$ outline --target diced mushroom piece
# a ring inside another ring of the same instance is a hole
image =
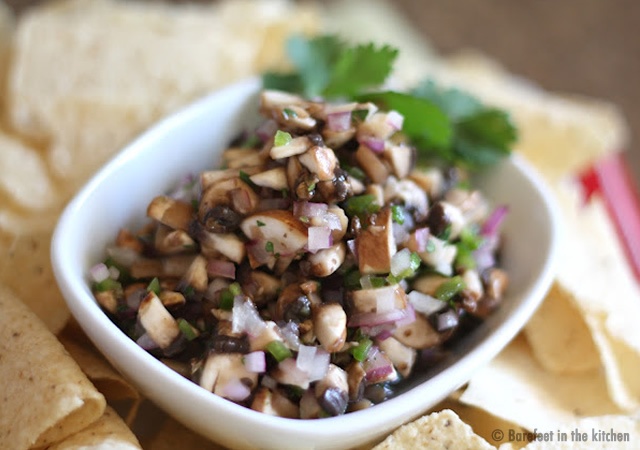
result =
[[[383,112],[376,112],[371,115],[363,122],[358,125],[357,135],[359,140],[367,136],[373,136],[379,139],[385,140],[387,139],[402,126],[402,123],[396,124],[389,116],[393,119],[391,112],[387,113]]]
[[[447,240],[453,240],[459,236],[466,223],[466,221],[462,214],[461,210],[457,207],[445,201],[439,201],[430,208],[427,218],[427,225],[431,233],[435,236],[439,236],[445,233],[449,234]]]
[[[276,341],[282,342],[283,340],[282,335],[279,328],[275,322],[271,321],[266,321],[265,324],[266,326],[261,328],[260,333],[255,336],[249,336],[250,351],[265,350],[267,345],[271,342]]]
[[[320,406],[325,412],[331,416],[337,416],[345,413],[347,408],[349,397],[349,389],[347,373],[342,369],[334,364],[330,364],[327,372],[324,378],[317,382],[314,389],[316,397]]]
[[[480,191],[474,190],[471,191],[463,189],[455,188],[448,191],[445,195],[445,200],[449,203],[458,207],[461,211],[467,223],[471,223],[480,222],[486,218],[489,212],[489,204]]]
[[[248,277],[243,283],[243,292],[250,296],[257,305],[264,304],[277,298],[281,283],[279,279],[271,275],[261,271],[256,270],[252,270]]]
[[[437,331],[433,328],[427,319],[421,314],[416,314],[416,319],[410,324],[399,327],[393,332],[393,337],[406,346],[416,349],[423,349],[430,348],[440,343],[441,338]]]
[[[299,406],[277,391],[273,391],[265,387],[260,387],[256,393],[251,404],[251,409],[273,416],[291,418],[299,418]]]
[[[324,304],[317,307],[313,308],[313,325],[316,336],[321,345],[327,352],[332,353],[339,351],[344,345],[346,340],[347,326],[347,317],[346,313],[340,304],[334,303],[329,304]]]
[[[359,195],[364,193],[366,189],[366,188],[363,182],[354,177],[349,175],[347,178],[349,184],[354,195]]]
[[[439,273],[447,276],[451,276],[453,272],[452,265],[457,254],[457,247],[433,236],[430,236],[427,244],[427,250],[419,253],[419,255],[423,262],[432,266]]]
[[[287,264],[301,253],[307,244],[307,227],[289,211],[281,210],[272,210],[259,213],[246,218],[241,222],[240,227],[243,232],[254,245],[248,247],[249,256],[252,269],[265,264],[272,269],[278,260],[287,261]]]
[[[402,144],[398,145],[393,145],[386,148],[383,153],[383,157],[389,162],[392,168],[394,175],[400,179],[407,177],[412,170],[415,162],[415,151],[412,147]]]
[[[331,148],[339,148],[345,144],[354,137],[356,133],[356,129],[352,127],[346,130],[338,131],[331,130],[326,127],[322,131],[322,135],[326,145]]]
[[[318,145],[312,147],[303,154],[298,157],[301,164],[318,177],[319,181],[329,181],[333,180],[336,167],[338,167],[338,161],[336,156],[332,149],[324,146],[316,146]]]
[[[303,154],[312,146],[312,143],[307,136],[300,136],[291,139],[288,143],[281,145],[277,146],[273,146],[270,150],[269,154],[271,158],[275,160]]]
[[[385,194],[382,185],[373,183],[375,184],[370,184],[366,187],[365,194],[368,195],[373,195],[375,199],[374,203],[378,205],[385,205]]]
[[[309,254],[307,260],[310,264],[309,269],[310,274],[317,277],[327,277],[336,271],[343,264],[346,254],[346,247],[343,242],[339,242],[329,248],[320,250],[313,254]]]
[[[509,281],[507,273],[504,270],[496,268],[491,268],[486,279],[486,286],[485,291],[487,296],[492,299],[499,300],[501,299],[508,286],[508,281]]]
[[[190,223],[193,219],[194,210],[191,204],[165,196],[158,196],[151,201],[147,208],[147,216],[163,224],[175,229],[187,230]]]
[[[392,216],[389,208],[385,208],[377,215],[375,224],[361,230],[356,237],[356,251],[358,255],[358,261],[359,269],[362,274],[384,274],[390,272],[391,258],[397,249],[392,229]]]
[[[97,301],[99,305],[107,311],[112,314],[116,314],[118,307],[118,303],[116,295],[113,290],[106,290],[108,291],[95,292],[94,294]]]
[[[290,105],[276,109],[280,113],[272,115],[278,122],[288,128],[289,128],[307,131],[312,130],[316,125],[316,119],[312,117],[306,109],[296,105]]]
[[[234,228],[239,220],[237,216],[233,216],[232,212],[242,215],[249,214],[256,210],[260,201],[259,196],[254,192],[252,188],[238,177],[219,181],[213,184],[203,191],[199,207],[198,216],[199,220],[210,230],[220,232],[227,232]],[[222,207],[229,207],[234,210],[230,212]]]
[[[347,368],[347,376],[349,391],[349,400],[352,402],[362,399],[366,382],[366,373],[360,361],[353,361]]]
[[[158,259],[140,258],[133,262],[130,269],[131,275],[135,278],[172,277],[182,277],[189,267],[194,258],[194,255],[172,255]]]
[[[384,198],[385,202],[389,202],[395,200],[402,202],[408,208],[414,211],[417,220],[422,220],[427,217],[428,207],[428,199],[426,193],[417,184],[410,180],[402,180],[398,181],[395,177],[389,177],[384,187]]]
[[[174,254],[194,250],[196,246],[195,242],[187,232],[181,229],[174,230],[164,225],[158,225],[154,240],[155,250],[162,254]]]
[[[431,296],[435,296],[436,291],[440,285],[450,278],[441,275],[435,274],[429,274],[416,279],[413,283],[413,288],[418,291]]]
[[[278,320],[282,320],[288,322],[300,323],[311,318],[313,302],[313,297],[306,293],[301,289],[299,284],[294,283],[286,286],[281,292],[276,303],[275,315]]]
[[[258,186],[264,187],[275,190],[279,190],[286,189],[288,186],[285,167],[277,167],[250,176],[250,180]]]
[[[330,225],[332,238],[333,242],[338,242],[342,240],[347,231],[348,227],[348,218],[346,214],[343,209],[336,205],[330,205],[326,213],[333,215],[337,217],[337,223],[339,223],[339,227]]]
[[[374,406],[374,404],[371,400],[362,398],[361,400],[354,402],[350,403],[348,408],[348,412],[352,412],[364,410]]]
[[[415,349],[407,346],[403,344],[393,337],[388,337],[378,343],[379,348],[387,355],[400,374],[405,378],[409,376],[415,363],[417,354]]]
[[[466,287],[465,288],[466,293],[474,300],[479,300],[484,294],[484,289],[479,275],[476,270],[466,269],[462,274],[462,279]]]
[[[243,363],[243,355],[239,353],[210,353],[206,360],[200,380],[200,386],[222,397],[235,401],[242,401],[249,397],[253,389],[257,386],[258,374],[253,372],[248,371]]]
[[[260,96],[260,112],[268,112],[272,110],[287,106],[295,105],[300,106],[305,105],[306,101],[300,96],[283,91],[266,89],[261,91]]]
[[[319,404],[317,399],[312,388],[305,391],[300,400],[300,419],[317,419],[321,417],[323,411]]]
[[[355,154],[355,157],[360,167],[374,183],[384,183],[389,175],[389,170],[380,158],[370,149],[361,144]]]
[[[231,169],[237,169],[254,166],[260,166],[264,164],[265,160],[265,156],[259,152],[259,150],[251,148],[231,148],[224,151],[223,158],[227,167]]]
[[[352,300],[353,314],[358,314],[379,313],[378,309],[379,299],[393,298],[392,307],[395,309],[405,309],[407,305],[407,299],[405,291],[397,284],[377,288],[354,290],[352,296]]]
[[[166,307],[176,306],[185,304],[186,302],[185,296],[181,293],[176,291],[166,290],[162,290],[159,295],[159,297],[163,305]]]
[[[216,182],[239,177],[240,171],[239,169],[221,169],[217,170],[204,171],[200,175],[200,183],[203,192]],[[245,173],[250,176],[261,171],[261,166],[251,166],[251,167],[244,165],[241,170]]]
[[[201,248],[201,253],[208,258],[215,258],[221,255],[238,264],[242,262],[246,255],[245,243],[234,233],[218,233],[208,232],[202,228],[197,233],[195,237],[199,241]]]
[[[297,365],[295,358],[287,358],[279,363],[270,373],[274,380],[283,385],[287,385],[296,386],[305,389],[309,388],[310,383],[309,374],[305,371],[300,370]]]
[[[201,255],[199,255],[194,258],[183,277],[181,281],[184,285],[191,286],[196,292],[204,292],[208,287],[209,279],[208,281],[207,265],[207,261],[205,257]]]
[[[430,199],[439,198],[443,192],[445,184],[443,175],[440,169],[436,168],[429,168],[427,169],[420,169],[414,170],[409,174],[409,178],[417,184],[421,189],[425,191]]]
[[[158,296],[153,292],[149,292],[141,302],[138,311],[138,320],[151,339],[162,349],[168,348],[181,333],[176,321],[162,303]]]
[[[144,246],[137,236],[136,236],[126,229],[120,229],[116,238],[115,243],[117,247],[130,249],[136,253],[140,253],[144,250]]]

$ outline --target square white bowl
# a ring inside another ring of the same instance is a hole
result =
[[[537,308],[551,284],[558,237],[558,224],[552,198],[535,172],[517,156],[512,156],[479,176],[477,181],[492,203],[509,205],[509,213],[503,227],[504,243],[502,262],[510,277],[510,285],[500,308],[476,329],[456,343],[453,353],[431,371],[416,375],[399,395],[369,409],[331,418],[312,420],[284,419],[257,412],[218,397],[172,371],[126,336],[102,311],[91,293],[88,269],[105,257],[105,247],[114,241],[117,231],[124,226],[133,227],[144,223],[146,207],[153,197],[166,192],[186,174],[195,174],[218,165],[221,153],[233,137],[257,117],[257,97],[261,81],[249,79],[212,94],[161,121],[129,145],[93,177],[69,204],[59,220],[52,242],[52,263],[57,281],[72,313],[92,341],[115,367],[137,386],[144,395],[185,425],[230,448],[325,449],[348,448],[375,440],[422,413],[469,380],[474,371],[494,357],[518,332]]]

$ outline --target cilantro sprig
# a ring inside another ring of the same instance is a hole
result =
[[[370,101],[388,110],[396,110],[404,116],[403,133],[418,150],[418,155],[422,161],[440,160],[447,164],[460,165],[469,169],[477,169],[494,163],[509,153],[517,138],[517,131],[508,114],[502,110],[487,106],[471,95],[458,89],[440,87],[432,80],[426,80],[407,93],[380,89],[391,73],[399,51],[389,46],[377,46],[371,43],[350,45],[335,35],[324,35],[311,38],[293,36],[287,41],[286,51],[295,70],[287,73],[268,72],[263,75],[264,88],[282,90],[297,93],[309,98],[315,98]]]

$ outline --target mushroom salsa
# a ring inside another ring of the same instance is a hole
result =
[[[496,266],[500,225],[506,213],[506,207],[491,208],[483,194],[471,188],[463,169],[448,167],[416,168],[415,149],[402,134],[403,116],[395,110],[383,111],[372,103],[327,103],[276,90],[262,90],[259,107],[264,120],[255,131],[239,136],[223,154],[224,169],[203,171],[198,177],[187,177],[174,192],[153,198],[146,212],[151,221],[138,230],[121,229],[104,262],[92,267],[93,291],[100,306],[125,333],[168,366],[213,393],[255,410],[284,417],[309,419],[338,415],[372,406],[393,394],[394,387],[434,361],[433,357],[454,338],[492,312],[500,302],[509,280],[506,272]]]

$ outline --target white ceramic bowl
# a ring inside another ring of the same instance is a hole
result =
[[[474,371],[494,357],[518,332],[540,303],[552,280],[552,267],[557,239],[557,223],[549,195],[538,177],[523,161],[516,157],[509,158],[482,176],[481,185],[495,204],[509,204],[510,212],[504,225],[505,240],[503,262],[510,275],[510,286],[501,308],[478,328],[459,342],[453,355],[432,371],[417,376],[404,393],[372,408],[338,417],[315,420],[297,420],[274,417],[253,411],[216,396],[170,370],[122,333],[102,311],[93,298],[88,279],[88,268],[103,259],[106,245],[113,242],[119,227],[144,224],[146,206],[154,196],[165,192],[183,176],[217,166],[220,154],[232,137],[249,121],[255,121],[259,80],[252,79],[226,88],[203,99],[162,121],[129,145],[96,175],[69,204],[59,222],[52,242],[52,262],[59,285],[73,314],[90,338],[114,366],[136,385],[144,395],[187,426],[220,443],[233,448],[322,449],[348,448],[377,438],[419,415],[470,379]]]

